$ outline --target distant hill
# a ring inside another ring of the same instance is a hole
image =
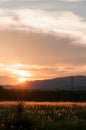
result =
[[[64,90],[86,90],[86,76],[71,76],[67,77],[63,77],[51,79],[43,80],[28,81],[27,81],[21,84],[14,86],[8,85],[3,87],[8,88],[19,88],[24,89],[22,88],[26,89],[30,89],[34,90],[32,89],[48,90],[59,90],[57,89]]]

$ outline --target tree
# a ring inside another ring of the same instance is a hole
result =
[[[0,90],[3,90],[4,89],[3,85],[0,85]]]

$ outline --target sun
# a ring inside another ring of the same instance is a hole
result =
[[[28,78],[20,78],[18,79],[20,83],[22,83],[28,80],[26,79]]]
[[[32,73],[28,71],[24,70],[14,70],[15,75],[17,76],[17,80],[21,83],[25,82],[26,81],[32,77]]]

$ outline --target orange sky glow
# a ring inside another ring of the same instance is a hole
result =
[[[83,73],[85,71],[86,67],[86,65],[85,67],[84,65],[82,70],[80,70],[80,66],[76,68],[75,67],[75,66],[70,67],[72,68],[67,68],[67,65],[61,66],[62,65],[57,66],[57,65],[53,67],[54,66],[49,67],[51,66],[41,66],[31,65],[33,66],[29,65],[20,64],[6,65],[0,64],[0,73],[2,77],[7,76],[5,77],[9,77],[9,80],[5,79],[8,81],[6,83],[10,81],[11,84],[16,84],[31,80],[35,80],[46,79],[57,77],[67,76],[72,74],[74,75],[75,73],[75,75],[79,73]]]
[[[86,16],[85,12],[86,8],[85,9],[86,1],[84,0],[46,0],[48,1],[40,0],[11,0],[1,0],[0,3],[0,84],[17,84],[28,80],[51,79],[51,78],[68,76],[73,75],[86,75]]]

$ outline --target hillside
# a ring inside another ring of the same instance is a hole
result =
[[[27,81],[21,84],[15,85],[17,86],[13,86],[9,85],[3,87],[8,88],[10,88],[8,89],[13,88],[30,89],[34,90],[32,89],[48,90],[59,90],[57,89],[62,90],[86,90],[86,76],[70,76],[68,77],[64,77],[51,79],[43,80],[28,81]]]

